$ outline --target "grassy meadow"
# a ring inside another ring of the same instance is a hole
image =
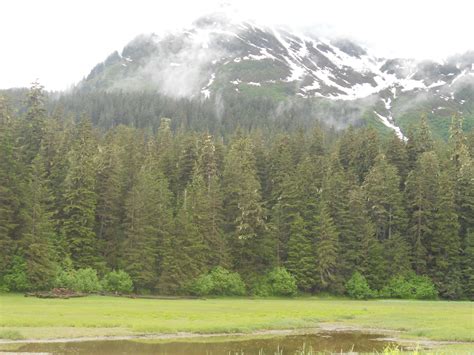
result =
[[[83,298],[61,299],[49,299],[27,298],[17,294],[0,295],[0,337],[13,339],[50,338],[158,333],[192,332],[197,333],[218,333],[251,332],[259,330],[280,329],[316,328],[324,324],[365,328],[391,330],[397,338],[422,338],[434,340],[467,341],[474,341],[474,303],[470,302],[383,300],[359,301],[340,299],[305,298],[289,299],[242,299],[160,300],[91,296]]]

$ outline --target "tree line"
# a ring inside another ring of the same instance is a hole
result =
[[[120,125],[100,133],[86,116],[77,121],[46,112],[42,86],[34,85],[28,93],[26,108],[22,113],[13,113],[5,100],[0,98],[0,284],[13,291],[22,289],[39,290],[51,288],[61,270],[93,267],[100,276],[117,269],[131,276],[135,290],[169,294],[185,293],[196,279],[218,267],[238,273],[250,291],[257,288],[262,276],[271,270],[284,268],[293,276],[300,292],[345,294],[347,282],[356,272],[364,277],[372,290],[381,290],[392,278],[415,273],[431,279],[441,297],[455,299],[474,297],[474,180],[473,143],[465,138],[461,117],[453,116],[449,142],[433,140],[425,118],[409,133],[407,143],[395,136],[382,137],[371,128],[349,128],[341,132],[334,132],[317,125],[310,130],[281,131],[265,134],[258,130],[233,129],[220,136],[188,129],[173,129],[170,119],[162,118],[156,131]],[[19,288],[18,278],[24,280]]]

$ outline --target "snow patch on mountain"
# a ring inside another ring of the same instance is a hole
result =
[[[394,130],[398,137],[404,141],[408,141],[407,137],[405,137],[398,126],[394,125],[393,120],[394,119],[390,116],[386,117],[380,114],[376,111],[375,110],[373,111],[375,114],[385,126]]]
[[[210,87],[213,83],[215,79],[216,75],[215,73],[212,73],[210,78],[207,84],[201,91],[201,93],[205,96],[203,97],[207,99],[209,98],[211,93],[210,91]]]

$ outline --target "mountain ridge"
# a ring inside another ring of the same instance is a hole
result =
[[[217,99],[223,91],[236,95],[259,95],[273,97],[277,100],[294,97],[308,98],[336,102],[342,101],[361,102],[367,107],[366,113],[374,120],[395,131],[399,137],[404,138],[398,121],[414,102],[421,102],[432,115],[441,116],[434,111],[443,111],[442,116],[465,111],[472,115],[474,84],[474,51],[450,57],[442,63],[435,61],[376,57],[359,45],[346,39],[330,40],[278,26],[260,26],[248,21],[231,21],[219,14],[199,19],[189,28],[159,36],[155,34],[140,35],[126,45],[121,53],[114,52],[102,63],[98,64],[78,86],[79,90],[129,91],[154,90],[166,96],[205,100]]]

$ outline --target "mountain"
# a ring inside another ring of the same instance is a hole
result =
[[[451,57],[441,63],[437,62],[395,58],[379,58],[350,40],[328,40],[309,33],[303,33],[282,27],[267,27],[244,21],[240,22],[232,21],[219,14],[200,18],[189,28],[162,35],[140,35],[124,47],[122,53],[114,52],[104,62],[97,65],[76,89],[86,92],[103,91],[109,92],[120,91],[130,92],[147,90],[178,99],[204,100],[215,101],[229,96],[244,97],[266,97],[278,102],[303,99],[309,100],[320,108],[317,115],[326,117],[335,123],[356,121],[375,126],[382,130],[387,128],[395,130],[399,136],[423,113],[427,114],[434,133],[446,137],[451,115],[458,111],[464,115],[466,129],[474,127],[474,51]]]

